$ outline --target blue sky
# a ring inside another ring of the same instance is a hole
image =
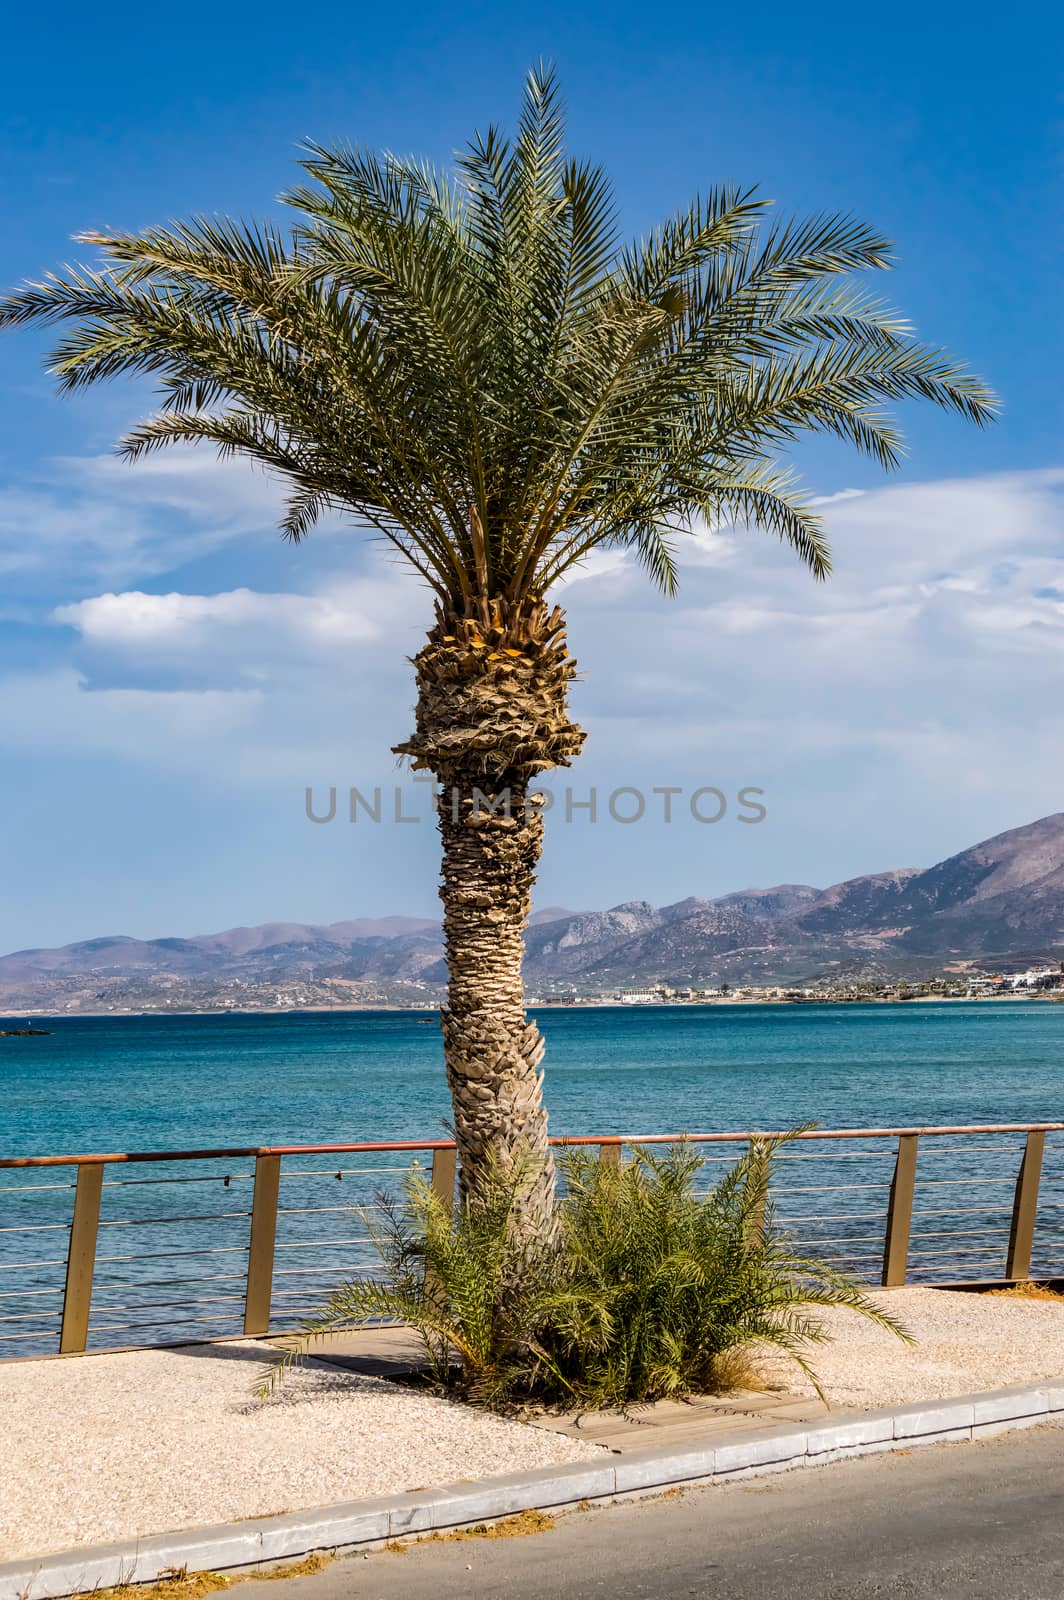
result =
[[[548,54],[563,74],[574,149],[609,165],[629,231],[637,232],[715,180],[755,181],[786,210],[855,210],[897,240],[899,268],[881,285],[929,337],[962,353],[1004,396],[1004,417],[989,434],[915,407],[905,414],[911,456],[888,486],[873,467],[820,440],[801,446],[795,460],[825,504],[836,545],[837,579],[818,590],[771,544],[746,534],[693,544],[680,600],[666,605],[621,563],[601,562],[568,589],[574,649],[586,673],[575,694],[590,744],[572,786],[763,787],[768,815],[757,827],[691,822],[553,826],[541,880],[541,902],[592,907],[634,897],[662,901],[784,880],[824,884],[862,871],[929,862],[980,837],[1060,808],[1064,762],[1054,735],[1064,632],[1064,458],[1060,438],[1060,118],[1053,97],[1062,33],[1053,7],[1029,7],[1016,27],[951,4],[862,12],[846,6],[635,7],[358,8],[317,5],[305,17],[271,4],[139,12],[133,28],[73,8],[16,14],[0,79],[1,279],[7,285],[78,254],[69,236],[88,225],[136,227],[194,211],[263,214],[290,177],[297,142],[340,136],[444,159],[475,125],[512,119],[528,63]],[[247,472],[180,455],[132,472],[109,456],[112,439],[149,402],[126,383],[60,401],[40,370],[44,336],[26,331],[0,342],[0,949],[104,933],[189,933],[274,918],[313,920],[435,908],[435,840],[430,826],[311,826],[303,815],[304,788],[396,783],[389,747],[410,725],[410,654],[428,614],[424,596],[355,531],[330,528],[296,551],[273,534],[274,488]]]

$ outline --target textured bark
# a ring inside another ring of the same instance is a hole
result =
[[[416,662],[418,690],[415,736],[396,750],[439,779],[438,818],[443,847],[442,898],[449,985],[442,1026],[464,1193],[492,1155],[504,1168],[517,1159],[531,1158],[529,1179],[521,1195],[520,1214],[529,1235],[550,1235],[555,1180],[542,1095],[543,1037],[525,1014],[522,972],[523,940],[542,843],[543,817],[530,785],[536,773],[568,763],[580,750],[585,735],[567,718],[567,688],[576,667],[566,649],[563,614],[535,602],[514,609],[497,602],[468,617],[442,612]]]

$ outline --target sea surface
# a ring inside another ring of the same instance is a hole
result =
[[[545,1088],[553,1132],[561,1134],[680,1132],[792,1126],[810,1120],[826,1127],[1064,1120],[1064,1006],[1042,1001],[849,1005],[551,1008],[536,1014],[547,1041]],[[441,1041],[434,1015],[405,1012],[376,1012],[34,1019],[51,1036],[0,1039],[0,1156],[164,1149],[247,1144],[439,1138],[448,1114]]]
[[[849,1128],[1064,1121],[1064,1006],[1045,1002],[547,1009],[537,1014],[548,1044],[545,1089],[554,1134],[641,1134],[783,1129],[806,1123]],[[36,1019],[49,1036],[0,1039],[0,1157],[443,1138],[448,1112],[438,1021],[425,1012]],[[105,1170],[89,1333],[90,1348],[237,1333],[242,1324],[255,1161],[240,1156],[140,1164],[110,1163]],[[380,1270],[368,1233],[383,1190],[394,1195],[415,1155],[386,1152],[285,1156],[282,1169],[273,1291],[274,1325],[292,1326],[344,1279]],[[912,1282],[1002,1277],[1023,1136],[981,1134],[920,1140],[909,1269]],[[798,1246],[873,1284],[879,1280],[896,1140],[806,1141],[779,1153],[773,1191],[777,1220]],[[0,1169],[0,1358],[57,1349],[75,1169]],[[1047,1141],[1033,1268],[1046,1276],[1064,1274],[1064,1135]],[[705,1145],[704,1186],[720,1177],[742,1146]]]

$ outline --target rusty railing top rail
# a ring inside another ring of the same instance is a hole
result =
[[[246,1146],[182,1150],[96,1153],[69,1155],[0,1158],[0,1169],[158,1162],[272,1156],[395,1152],[408,1151],[413,1153],[455,1149],[454,1140],[417,1140]],[[1023,1123],[828,1129],[808,1129],[791,1136],[800,1140],[876,1139],[916,1136],[967,1135],[1064,1131],[1064,1122]],[[675,1143],[684,1140],[694,1143],[723,1143],[787,1137],[789,1130],[749,1129],[706,1133],[561,1135],[550,1138],[552,1146],[610,1146]]]

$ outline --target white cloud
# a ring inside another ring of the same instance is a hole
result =
[[[114,455],[58,458],[55,465],[70,478],[114,501],[169,508],[203,519],[247,529],[277,519],[284,492],[281,484],[248,462],[233,458],[220,458],[205,447],[176,446],[131,464]]]
[[[557,593],[562,593],[578,583],[594,580],[600,581],[628,573],[631,563],[626,551],[619,549],[591,550],[580,562],[569,569],[555,587]]]
[[[829,505],[836,504],[860,497],[867,491],[849,488],[831,494],[812,497],[811,504],[817,508]]]
[[[12,674],[0,679],[0,737],[5,745],[26,754],[36,751],[115,756],[148,760],[157,766],[186,765],[191,751],[210,748],[215,754],[240,736],[261,709],[262,696],[255,690],[167,690],[116,689],[90,692],[82,675],[69,669],[36,675]]]
[[[283,486],[247,462],[218,459],[208,449],[176,448],[131,465],[113,456],[57,458],[31,480],[0,488],[0,574],[32,588],[63,581],[120,584],[157,575],[213,553],[249,534],[277,539],[284,496]],[[321,525],[325,535],[341,525],[336,520]]]
[[[768,783],[774,811],[808,818],[818,797],[852,795],[831,815],[831,853],[850,847],[870,867],[920,855],[890,842],[905,829],[956,845],[1057,807],[1064,755],[1040,736],[1056,695],[1064,637],[1064,472],[1054,471],[895,487],[829,499],[823,508],[837,556],[835,577],[820,586],[776,540],[748,532],[701,536],[685,547],[679,599],[664,600],[631,560],[616,552],[594,561],[563,593],[579,670],[573,704],[590,737],[574,783],[678,782]],[[122,751],[150,766],[209,772],[217,782],[386,783],[395,771],[389,747],[410,730],[414,684],[409,660],[432,616],[428,598],[410,573],[379,561],[362,577],[318,578],[309,593],[264,592],[245,587],[195,594],[114,588],[54,609],[53,620],[75,630],[76,675],[0,686],[0,739],[34,748]],[[626,836],[596,835],[596,853],[622,850],[612,876],[635,891]],[[585,870],[576,843],[565,831],[551,845],[571,873]]]
[[[753,531],[713,535],[713,564],[705,564],[705,535],[685,546],[679,599],[664,601],[624,552],[597,553],[566,587],[571,642],[588,676],[578,692],[587,717],[603,728],[657,702],[655,724],[676,729],[740,700],[771,720],[773,707],[796,699],[831,707],[848,739],[868,737],[878,723],[904,724],[915,705],[953,711],[962,692],[1001,701],[1002,657],[1021,675],[1010,688],[1034,688],[1040,673],[1057,669],[1064,628],[1064,470],[904,486],[830,497],[825,511],[836,554],[836,576],[816,585],[787,549]],[[52,620],[77,629],[90,664],[123,662],[132,679],[166,661],[179,683],[229,683],[235,661],[245,677],[272,677],[283,691],[296,694],[317,673],[335,682],[370,671],[380,684],[409,682],[402,658],[412,652],[430,615],[427,597],[409,573],[379,561],[365,577],[334,576],[309,593],[264,593],[241,587],[213,594],[110,591],[57,607]]]
[[[864,759],[894,762],[900,782],[909,763],[926,784],[938,753],[938,781],[943,789],[969,781],[992,785],[998,747],[1015,763],[1032,715],[1058,680],[1064,637],[1064,470],[892,487],[831,499],[823,508],[835,554],[835,576],[816,585],[788,550],[754,532],[717,534],[729,557],[712,571],[703,565],[701,542],[682,568],[679,600],[668,603],[635,582],[600,595],[590,583],[573,595],[569,635],[583,672],[576,694],[581,715],[591,730],[587,761],[616,762],[651,743],[656,761],[711,743],[725,766],[800,760],[803,750],[833,749],[856,770]],[[957,739],[926,733],[927,728],[950,729]]]
[[[411,673],[405,658],[414,653],[432,615],[429,598],[413,572],[377,559],[361,578],[342,573],[325,580],[311,593],[261,592],[245,587],[208,594],[173,592],[157,594],[136,590],[104,593],[52,608],[50,622],[76,631],[75,656],[90,689],[147,686],[163,689],[254,686],[269,687],[279,696],[324,705],[348,692],[348,685],[380,685]]]
[[[301,815],[302,790],[307,783],[387,783],[397,776],[390,746],[412,730],[400,685],[403,662],[390,660],[390,678],[369,677],[358,665],[343,674],[305,673],[287,681],[275,674],[227,687],[136,688],[98,683],[76,670],[0,676],[0,744],[29,764],[34,756],[59,756],[64,762],[87,757],[122,761],[140,770],[150,784],[156,774],[198,775],[209,786],[279,784],[292,795],[293,816]]]
[[[259,593],[243,588],[212,595],[173,593],[157,595],[140,592],[108,593],[53,609],[52,620],[76,628],[86,640],[120,648],[147,650],[177,646],[199,650],[217,630],[238,629],[264,630],[267,634],[279,629],[328,646],[376,637],[379,625],[371,616],[360,585],[349,585],[330,595]]]

